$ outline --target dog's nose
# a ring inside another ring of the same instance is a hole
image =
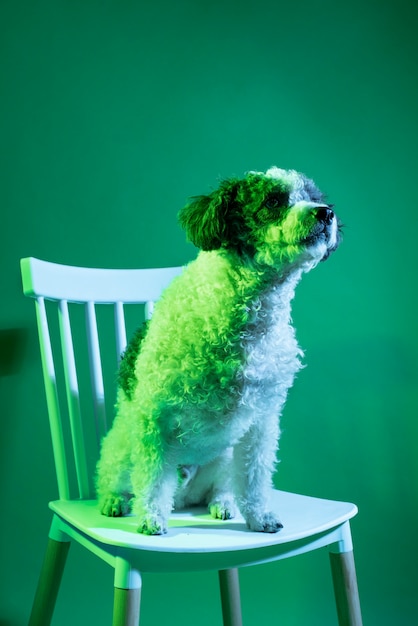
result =
[[[334,217],[334,212],[331,208],[327,207],[322,207],[317,210],[316,215],[316,216],[318,220],[326,225],[330,225]]]

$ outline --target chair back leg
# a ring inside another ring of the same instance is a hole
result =
[[[39,579],[38,585],[33,604],[31,615],[29,621],[29,626],[49,626],[53,613],[70,545],[70,541],[59,541],[49,538],[42,568]]]
[[[353,551],[334,553],[330,552],[331,569],[332,573],[337,610],[339,626],[362,626],[362,620],[358,590]]]
[[[221,570],[219,572],[219,578],[221,598],[223,621],[224,626],[242,626],[242,617],[240,596],[239,577],[238,569]]]

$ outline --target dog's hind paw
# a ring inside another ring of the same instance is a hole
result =
[[[271,512],[266,512],[258,516],[252,515],[246,518],[248,528],[253,531],[271,533],[275,533],[279,531],[283,528],[283,525],[275,513]]]
[[[229,501],[215,501],[210,503],[208,507],[211,515],[214,519],[226,520],[234,518],[235,514],[235,508],[233,503]]]
[[[147,535],[162,535],[167,533],[167,525],[165,520],[161,516],[155,515],[148,515],[141,520],[137,530],[139,533]]]
[[[100,499],[99,506],[101,514],[110,517],[118,517],[126,515],[130,511],[129,502],[129,498],[122,494],[110,494]]]

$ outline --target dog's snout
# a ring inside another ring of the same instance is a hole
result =
[[[316,216],[318,220],[326,225],[330,225],[331,224],[333,219],[334,219],[334,212],[331,208],[327,207],[322,207],[317,210],[316,215]]]

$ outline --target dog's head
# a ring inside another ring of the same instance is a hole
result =
[[[327,258],[338,246],[340,239],[340,224],[332,208],[325,200],[323,195],[311,180],[296,171],[272,167],[266,173],[250,172],[242,179],[230,179],[222,182],[217,190],[208,195],[196,197],[180,211],[179,219],[189,238],[196,246],[206,251],[221,249],[235,250],[242,257],[267,266],[280,267],[293,264],[316,263]]]

